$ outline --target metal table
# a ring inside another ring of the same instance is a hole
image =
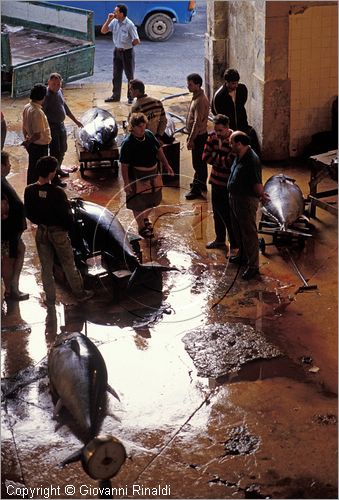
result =
[[[338,188],[318,192],[318,184],[324,179],[329,178],[337,182],[338,180],[338,169],[336,160],[338,156],[338,150],[333,150],[322,154],[313,156],[310,157],[311,165],[311,175],[309,184],[310,188],[310,193],[308,197],[310,204],[310,208],[309,212],[311,217],[316,218],[316,208],[317,206],[337,216],[338,214],[337,202],[331,201],[325,201],[321,198],[326,198],[333,197],[338,195]]]

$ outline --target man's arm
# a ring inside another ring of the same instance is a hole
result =
[[[261,184],[256,184],[252,187],[254,187],[254,190],[261,203],[264,204],[270,200],[270,197],[268,193],[264,191],[264,188],[262,184],[260,183]]]
[[[75,117],[66,103],[67,102],[64,102],[65,112],[66,110],[66,115],[79,127],[83,127],[83,124]]]
[[[157,130],[157,135],[161,137],[162,137],[165,131],[167,124],[167,119],[165,111],[163,106],[161,102],[159,100],[159,102],[161,106],[160,118]]]
[[[212,164],[216,157],[217,153],[214,149],[213,144],[214,140],[213,136],[209,135],[206,143],[205,144],[203,153],[202,158],[205,161],[210,164]]]
[[[159,147],[157,156],[158,158],[161,162],[167,174],[171,176],[174,176],[174,172],[172,168],[169,164],[167,159],[163,151],[162,147]]]
[[[110,31],[109,26],[109,25],[114,18],[115,18],[115,14],[114,13],[110,13],[109,12],[108,17],[105,22],[102,26],[101,29],[101,33],[104,34],[108,33]]]
[[[131,22],[130,21],[129,34],[130,35],[132,42],[131,41],[133,47],[141,43],[139,38],[136,26]]]
[[[199,122],[206,120],[207,122],[208,116],[209,106],[208,102],[201,99],[197,99],[196,106],[194,110],[194,120],[193,122],[191,131],[188,138],[187,139],[187,148],[192,150],[194,139],[197,137],[198,133],[197,131]]]
[[[124,190],[127,196],[133,192],[133,189],[130,182],[128,174],[129,165],[125,163],[121,163],[120,168],[124,184]]]

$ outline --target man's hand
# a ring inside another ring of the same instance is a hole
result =
[[[27,139],[25,140],[20,144],[27,150],[25,151],[28,151],[28,147],[30,143],[31,142]]]
[[[115,13],[109,13],[108,15],[107,22],[110,23],[115,17]]]
[[[125,192],[127,196],[131,196],[129,195],[133,194],[133,189],[131,185],[129,184],[125,186],[124,189]]]
[[[165,166],[165,168],[167,175],[172,176],[174,176],[175,175],[173,170],[171,166],[168,164],[166,168]]]
[[[264,191],[260,196],[260,201],[264,206],[269,200],[270,202],[270,197],[268,193]]]
[[[187,148],[188,150],[192,150],[193,148],[193,141],[192,141],[188,139],[187,140]]]

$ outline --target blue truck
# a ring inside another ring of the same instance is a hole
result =
[[[144,1],[130,1],[118,0],[114,3],[113,1],[83,1],[69,0],[71,1],[57,1],[49,2],[59,5],[65,5],[86,10],[93,11],[95,27],[101,26],[107,18],[109,12],[113,12],[117,3],[124,3],[128,8],[128,16],[138,28],[140,34],[145,36],[152,41],[164,41],[169,39],[173,35],[175,23],[189,23],[195,13],[196,1],[190,1],[162,0],[156,1],[152,0]]]

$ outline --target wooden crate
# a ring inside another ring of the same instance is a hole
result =
[[[95,171],[109,168],[114,170],[114,175],[118,176],[118,171],[119,167],[118,163],[119,153],[119,149],[115,141],[114,142],[111,147],[97,152],[91,152],[84,149],[77,139],[75,143],[78,159],[80,163],[80,173],[83,178],[85,170]]]

